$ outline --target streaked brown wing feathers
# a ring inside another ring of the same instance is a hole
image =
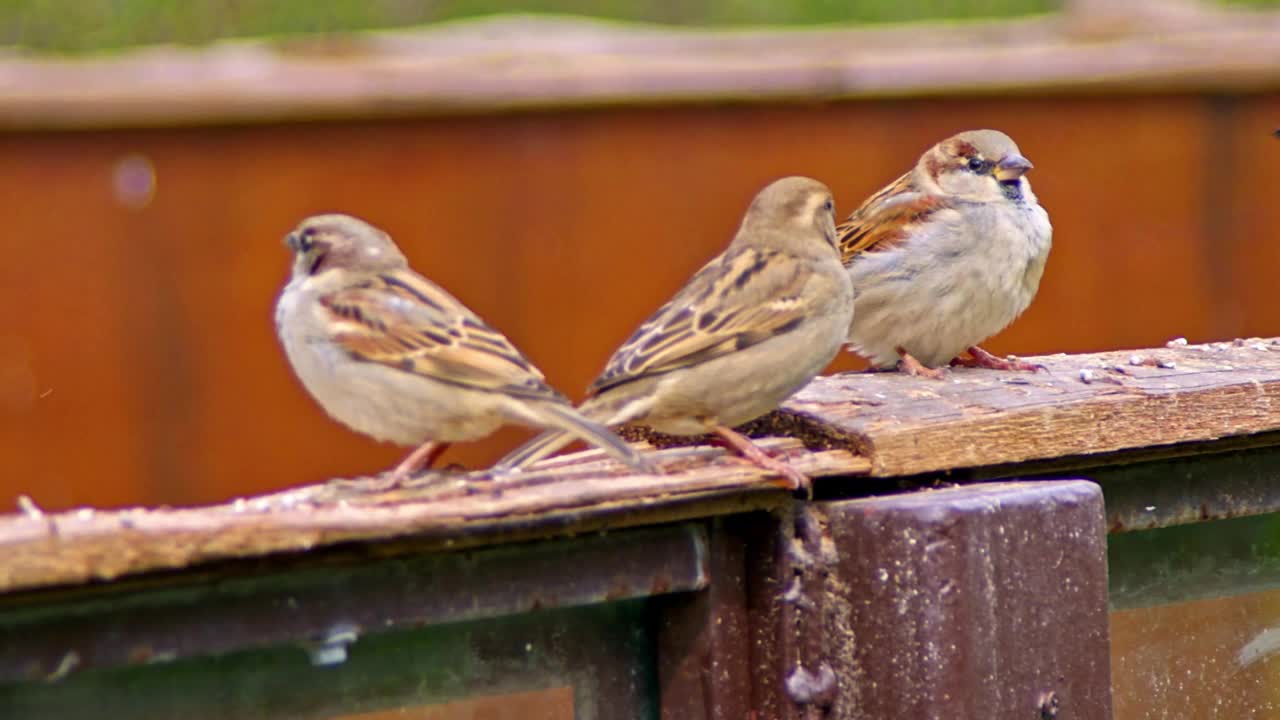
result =
[[[799,262],[787,262],[788,258],[776,251],[744,248],[728,253],[702,268],[672,301],[662,307],[633,334],[613,356],[604,371],[588,390],[590,396],[641,378],[692,366],[751,346],[795,328],[804,318],[802,292],[808,279]]]
[[[843,263],[847,266],[858,253],[888,249],[905,239],[911,226],[919,223],[935,212],[951,206],[949,201],[939,195],[926,195],[916,191],[908,173],[870,198],[837,227],[837,242],[840,249]]]
[[[401,274],[377,276],[358,286],[334,292],[321,298],[320,303],[334,316],[333,341],[357,359],[380,364],[458,386],[506,393],[524,397],[560,400],[564,397],[545,383],[543,375],[500,333],[488,326],[453,297],[419,278]]]

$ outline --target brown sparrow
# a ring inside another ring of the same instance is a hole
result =
[[[832,196],[826,186],[809,178],[789,177],[770,184],[755,196],[729,248],[698,271],[688,283],[623,344],[588,390],[588,399],[579,407],[583,414],[610,427],[635,422],[672,435],[697,435],[712,432],[747,459],[788,479],[794,487],[808,487],[808,479],[730,428],[769,412],[812,379],[840,351],[853,309],[853,290],[836,246]],[[559,450],[572,440],[561,433],[546,433],[518,449],[495,465],[499,469],[523,468]]]
[[[896,367],[911,374],[940,378],[943,371],[932,369],[951,361],[966,365],[1006,369],[1035,370],[1040,366],[997,358],[977,345],[1006,327],[1028,307],[1037,291],[1051,245],[1052,227],[1024,175],[1032,166],[1009,136],[991,129],[963,132],[943,141],[926,151],[913,169],[871,197],[837,228],[843,261],[856,289],[855,310],[848,334],[848,345],[878,368]],[[972,359],[957,358],[966,350]]]
[[[306,218],[285,239],[294,256],[292,276],[277,302],[276,329],[294,371],[308,391],[332,417],[356,431],[381,441],[420,446],[392,472],[397,481],[432,463],[450,443],[483,438],[505,423],[563,430],[594,445],[637,470],[649,469],[630,446],[604,427],[581,416],[563,395],[545,383],[544,376],[505,338],[449,294],[409,268],[407,261],[388,234],[352,216],[333,214]]]

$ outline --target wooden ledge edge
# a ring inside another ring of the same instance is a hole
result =
[[[97,582],[144,574],[187,569],[208,564],[302,553],[343,545],[392,545],[417,551],[454,549],[696,519],[729,513],[775,509],[791,499],[778,479],[720,449],[696,447],[664,452],[684,464],[661,476],[629,475],[595,450],[555,459],[549,468],[498,479],[479,473],[437,473],[396,488],[377,478],[340,479],[207,507],[176,509],[75,510],[46,514],[31,506],[27,513],[0,517],[0,594]],[[805,452],[798,440],[771,438],[760,442],[770,451],[784,452],[799,471],[817,477],[867,472],[867,462],[844,451]]]
[[[1073,355],[1057,354],[1022,358],[1045,366],[1048,372],[1023,372],[952,368],[943,382],[911,377],[896,373],[846,373],[818,378],[784,404],[784,411],[799,414],[869,461],[871,477],[900,477],[1062,458],[1079,458],[1260,435],[1280,430],[1280,338],[1247,338],[1193,345],[1177,340],[1163,347]]]

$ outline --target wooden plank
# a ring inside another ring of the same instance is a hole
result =
[[[418,32],[377,33],[309,40],[224,42],[202,51],[151,48],[85,60],[13,58],[0,62],[0,90],[6,98],[0,128],[59,128],[177,125],[325,118],[379,117],[572,106],[934,95],[971,96],[1018,92],[1128,90],[1259,90],[1280,86],[1280,31],[1275,13],[1201,8],[1178,18],[1104,18],[1097,24],[1062,15],[1002,22],[916,24],[858,29],[678,31],[584,20],[516,18],[449,24]]]
[[[87,509],[48,515],[29,505],[27,514],[0,517],[0,592],[107,580],[146,572],[187,567],[216,561],[304,551],[351,541],[385,541],[412,537],[420,547],[461,548],[494,541],[560,535],[774,507],[789,497],[779,489],[779,480],[717,448],[703,447],[663,451],[657,456],[670,474],[655,476],[625,476],[595,450],[556,459],[537,471],[495,479],[480,473],[434,473],[406,487],[390,488],[378,478],[339,480],[226,504],[190,509],[136,509],[102,512]],[[803,452],[796,440],[772,439],[761,443],[787,455],[800,471],[815,477],[866,473],[867,463],[845,451]]]
[[[849,444],[870,460],[873,476],[894,476],[1162,446],[1280,430],[1280,339],[1253,339],[1198,345],[1171,344],[1164,348],[1070,356],[1060,354],[1026,358],[1048,368],[1035,374],[956,369],[942,382],[907,377],[896,373],[848,373],[816,380],[786,403],[786,409],[845,435]]]
[[[100,512],[88,509],[48,515],[29,505],[27,515],[0,517],[0,592],[88,582],[225,560],[303,551],[350,542],[413,541],[416,549],[454,548],[777,507],[788,499],[776,479],[717,448],[699,445],[658,450],[666,475],[628,476],[594,450],[553,459],[526,473],[495,478],[482,473],[436,473],[406,487],[389,487],[380,479],[340,480],[205,508]],[[778,411],[747,427],[766,447],[785,452],[798,469],[814,477],[897,476],[1155,448],[1280,431],[1280,338],[1229,342],[1072,356],[1056,355],[1029,358],[1049,369],[1036,374],[956,369],[942,382],[889,373],[847,373],[816,380]],[[670,439],[646,435],[656,446],[670,444]]]

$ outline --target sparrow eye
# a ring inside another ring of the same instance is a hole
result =
[[[987,163],[978,157],[971,157],[968,161],[967,165],[970,170],[974,172],[978,172],[982,171],[987,167]]]
[[[830,212],[834,211],[834,207],[832,199],[827,199],[824,204],[822,210]]]
[[[299,233],[298,242],[299,249],[304,252],[309,252],[314,244],[313,239],[316,233],[315,228],[306,228]]]

